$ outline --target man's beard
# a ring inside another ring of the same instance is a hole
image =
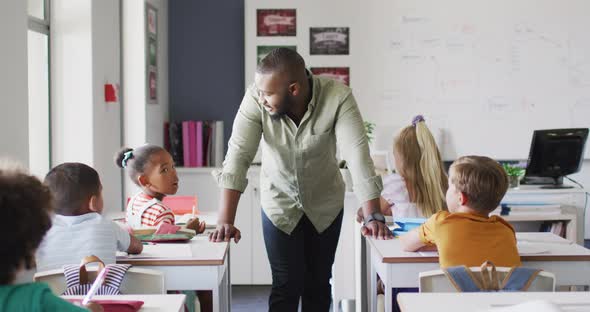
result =
[[[272,120],[280,120],[283,116],[287,114],[290,108],[293,107],[294,103],[295,102],[293,97],[292,97],[288,94],[286,94],[281,101],[279,106],[274,113],[271,113],[270,116]]]

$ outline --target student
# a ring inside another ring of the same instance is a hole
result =
[[[428,217],[439,211],[446,210],[445,193],[448,187],[447,177],[444,171],[440,153],[433,136],[428,128],[422,115],[413,118],[412,125],[403,128],[394,140],[393,151],[397,173],[383,177],[383,188],[380,199],[381,209],[385,215],[392,215],[399,218],[408,217],[417,217],[421,218]],[[357,221],[362,222],[362,212],[360,208],[357,213]]]
[[[0,220],[0,243],[2,247],[0,251],[0,312],[36,311],[86,311],[86,309],[74,305],[54,295],[45,283],[36,283],[13,284],[19,272],[34,267],[34,253],[52,223],[48,212],[52,210],[52,197],[49,189],[40,182],[37,178],[5,165],[0,165],[0,211],[3,216]],[[102,306],[95,304],[90,304],[87,308],[93,311],[102,311]]]
[[[127,206],[127,222],[133,229],[145,226],[157,226],[163,223],[174,224],[174,213],[161,202],[166,195],[172,195],[177,192],[179,181],[174,163],[170,154],[164,148],[154,145],[146,144],[134,149],[124,148],[116,155],[115,162],[120,168],[124,168],[133,182],[143,190],[132,197]],[[208,306],[212,299],[210,291],[197,291],[198,299],[203,302],[202,307]],[[194,229],[198,234],[205,231],[205,222],[194,224],[188,223],[187,228]],[[188,299],[185,309],[194,310],[193,304],[198,303]],[[187,296],[192,297],[191,291],[183,291]]]
[[[495,210],[508,189],[508,178],[502,167],[495,161],[487,157],[479,156],[465,156],[456,160],[449,170],[449,187],[445,197],[449,211],[442,211],[435,214],[431,217],[420,227],[401,237],[402,247],[407,251],[415,251],[425,246],[436,246],[439,253],[440,267],[446,267],[462,265],[469,266],[480,266],[484,261],[489,260],[497,266],[511,267],[520,265],[520,258],[517,250],[515,232],[511,225],[499,216],[489,216],[490,211]]]
[[[172,211],[162,203],[162,199],[167,195],[172,195],[177,193],[179,181],[174,163],[170,154],[164,148],[154,145],[146,144],[134,149],[128,148],[124,148],[116,155],[115,162],[120,168],[124,168],[133,182],[143,190],[132,197],[127,206],[127,223],[133,228],[138,228],[144,226],[157,226],[162,223],[174,224],[174,215]],[[189,223],[188,228],[192,228],[198,233],[204,232],[205,228],[205,222],[201,222],[193,226]]]
[[[53,218],[53,225],[43,241],[36,255],[37,270],[42,271],[61,268],[66,264],[77,264],[86,256],[94,255],[98,257],[106,264],[114,264],[116,260],[116,251],[123,251],[133,254],[141,253],[143,246],[140,241],[114,222],[101,216],[103,208],[102,187],[98,173],[93,168],[81,163],[64,163],[50,170],[45,179],[45,183],[53,193],[56,207],[56,214]]]

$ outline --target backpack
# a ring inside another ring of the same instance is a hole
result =
[[[512,291],[526,291],[537,276],[543,270],[519,267],[512,267],[500,284],[499,277],[494,264],[489,261],[485,261],[481,266],[481,272],[474,272],[465,266],[450,267],[442,270],[453,286],[460,292],[477,292]]]
[[[64,265],[63,269],[66,280],[66,289],[62,295],[86,295],[92,285],[92,281],[89,281],[86,265],[92,263],[98,263],[98,272],[105,268],[105,265],[97,256],[88,256],[83,259],[80,265]],[[96,295],[117,295],[121,294],[120,287],[124,278],[125,274],[132,265],[126,264],[111,264],[106,266],[109,269],[103,283],[96,292]]]

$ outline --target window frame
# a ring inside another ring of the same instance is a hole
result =
[[[53,129],[52,120],[52,85],[51,52],[50,17],[50,12],[51,0],[43,0],[43,19],[30,15],[28,7],[27,8],[28,26],[28,30],[42,34],[47,36],[47,57],[48,61],[47,68],[48,75],[47,79],[48,83],[48,97],[47,101],[48,107],[48,127],[47,131],[48,139],[48,169],[51,169],[53,163],[52,136]]]

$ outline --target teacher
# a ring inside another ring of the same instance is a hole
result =
[[[226,156],[222,170],[214,172],[218,185],[223,189],[218,225],[208,238],[212,241],[228,241],[233,237],[236,243],[241,239],[240,231],[233,225],[240,196],[247,185],[246,175],[260,143],[262,144],[261,195],[263,233],[273,279],[269,305],[270,311],[297,311],[299,300],[302,300],[302,311],[329,311],[331,296],[330,278],[342,222],[344,192],[345,188],[336,157],[337,143],[342,158],[346,161],[353,178],[355,194],[362,203],[365,222],[362,233],[382,239],[391,238],[391,233],[385,225],[379,206],[379,198],[382,187],[381,178],[376,175],[369,152],[364,123],[350,88],[333,80],[315,76],[306,70],[303,58],[295,51],[285,48],[279,48],[270,52],[258,65],[255,75],[255,83],[247,89],[235,118]]]

